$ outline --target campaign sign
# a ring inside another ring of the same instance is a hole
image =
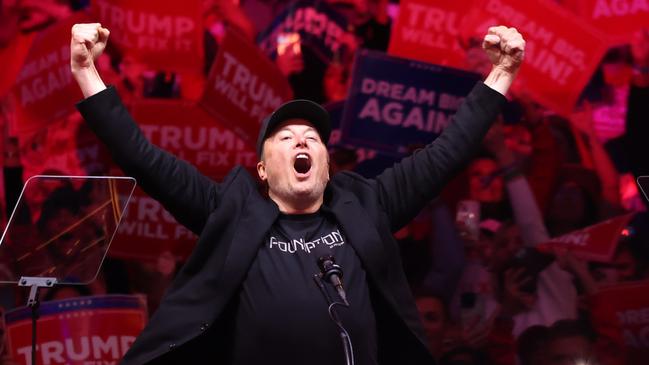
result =
[[[328,62],[345,52],[345,44],[352,42],[355,36],[353,32],[349,30],[346,19],[323,1],[316,2],[305,0],[301,0],[292,4],[275,18],[269,27],[258,36],[258,46],[268,55],[272,57],[277,55],[278,40],[283,34],[297,33],[300,37],[301,44],[310,46],[320,58]]]
[[[623,230],[632,218],[633,214],[622,215],[582,229],[560,236],[549,241],[542,243],[537,246],[540,250],[547,252],[551,252],[553,248],[569,250],[576,257],[587,261],[604,262],[610,262],[613,257]]]
[[[589,298],[593,326],[601,342],[614,352],[616,360],[621,364],[644,364],[649,357],[649,294],[649,281],[631,282],[602,288]]]
[[[586,20],[598,28],[605,30],[607,35],[613,37],[616,43],[628,43],[632,37],[633,33],[649,26],[649,0],[578,0],[577,8],[580,15]]]
[[[332,129],[329,141],[327,145],[332,155],[332,163],[340,163],[341,161],[336,161],[338,150],[352,150],[355,154],[355,160],[352,165],[349,161],[345,161],[346,157],[343,157],[343,168],[349,168],[365,177],[370,178],[375,177],[389,167],[400,160],[403,156],[387,156],[379,154],[375,150],[346,145],[341,142],[341,122],[344,110],[346,100],[341,100],[324,105],[330,116],[331,125]]]
[[[505,0],[483,0],[472,10],[481,14],[472,16],[474,24],[468,25],[476,31],[486,32],[489,26],[501,24],[516,28],[523,36],[526,41],[525,58],[515,84],[518,88],[525,89],[536,101],[562,115],[569,116],[584,87],[591,77],[608,47],[605,35],[567,10],[548,0],[531,0],[527,1]]]
[[[401,155],[412,151],[412,149],[429,143],[436,138],[451,121],[451,117],[479,79],[479,75],[464,71],[390,56],[380,52],[365,50],[360,50],[356,57],[353,69],[352,84],[343,114],[341,138],[342,142],[349,145],[368,148],[394,155]]]
[[[255,143],[262,120],[284,102],[292,98],[292,91],[287,80],[273,63],[253,44],[249,42],[235,32],[230,31],[225,36],[211,70],[200,104],[206,110],[226,126],[234,131],[252,147]]]
[[[157,146],[192,164],[203,174],[219,182],[235,165],[241,165],[252,171],[257,161],[256,152],[250,148],[233,132],[218,124],[216,120],[194,103],[185,101],[157,100],[141,100],[134,103],[131,112],[146,138]],[[184,258],[190,254],[197,237],[178,222],[156,201],[140,189],[136,189],[129,203],[128,209],[119,227],[109,253],[111,257],[154,261],[164,252],[171,252],[175,257]]]
[[[392,55],[436,64],[461,68],[465,67],[465,53],[459,44],[461,20],[467,9],[472,6],[465,1],[449,0],[438,0],[434,2],[426,0],[403,0],[400,4],[400,9],[398,17],[392,31],[388,52]]]
[[[82,98],[82,93],[74,80],[70,70],[70,32],[74,23],[87,22],[87,16],[82,13],[77,13],[69,18],[62,20],[37,35],[34,39],[23,66],[15,81],[12,92],[16,108],[16,125],[12,126],[14,133],[32,132],[47,126],[49,122],[63,117],[75,111],[74,104]]]
[[[175,71],[190,71],[201,72],[203,65],[203,44],[202,1],[194,0],[187,1],[129,0],[98,0],[92,2],[92,11],[95,16],[96,20],[111,31],[109,42],[120,49],[124,53],[132,56],[156,70]]]
[[[37,323],[37,356],[36,363],[44,365],[57,364],[79,365],[102,364],[118,364],[121,359],[144,327],[147,321],[146,301],[142,296],[126,295],[107,295],[75,298],[41,303],[39,310],[40,316]],[[20,364],[31,364],[32,359],[31,346],[32,327],[31,320],[31,308],[23,307],[5,313],[7,339],[10,356]]]

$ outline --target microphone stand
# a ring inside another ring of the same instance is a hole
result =
[[[314,280],[327,302],[329,316],[339,330],[339,334],[342,342],[346,363],[346,365],[354,365],[353,349],[350,337],[343,325],[334,307],[334,306],[339,305],[347,308],[350,306],[347,304],[332,300],[332,299],[325,287],[322,278],[322,274],[314,274]]]

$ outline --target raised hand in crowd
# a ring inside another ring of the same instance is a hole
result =
[[[525,268],[510,268],[505,271],[500,294],[501,314],[514,317],[513,316],[519,313],[530,310],[533,306],[536,300],[535,294],[525,290],[524,288],[532,281],[537,279],[526,274]]]

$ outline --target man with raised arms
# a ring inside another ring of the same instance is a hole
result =
[[[85,97],[77,106],[93,132],[107,145],[115,162],[180,222],[199,236],[195,249],[170,288],[156,313],[123,359],[123,364],[187,364],[210,363],[235,364],[341,364],[345,359],[337,328],[328,317],[327,303],[312,278],[319,270],[316,262],[323,252],[332,256],[344,270],[343,282],[349,307],[337,310],[351,338],[355,364],[433,364],[413,299],[405,278],[393,233],[411,220],[419,211],[470,158],[505,102],[505,96],[523,60],[525,42],[515,29],[502,26],[490,28],[482,44],[494,67],[484,82],[478,83],[459,109],[453,121],[435,141],[371,180],[347,171],[330,176],[327,143],[331,129],[327,112],[316,103],[298,99],[280,106],[262,122],[257,145],[257,174],[261,184],[244,169],[237,166],[220,182],[212,181],[187,163],[152,145],[143,135],[122,104],[114,88],[104,86],[94,63],[105,47],[110,32],[99,24],[77,24],[72,28],[71,70]],[[335,299],[337,292],[327,289]]]

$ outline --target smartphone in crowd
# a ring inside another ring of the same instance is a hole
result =
[[[460,237],[468,241],[476,242],[479,238],[480,226],[480,202],[475,200],[463,200],[458,203],[456,217],[456,226],[460,235]]]
[[[301,41],[300,34],[296,32],[291,32],[289,33],[280,33],[277,37],[277,54],[280,56],[284,54],[289,50],[293,53],[297,55],[301,54]]]

